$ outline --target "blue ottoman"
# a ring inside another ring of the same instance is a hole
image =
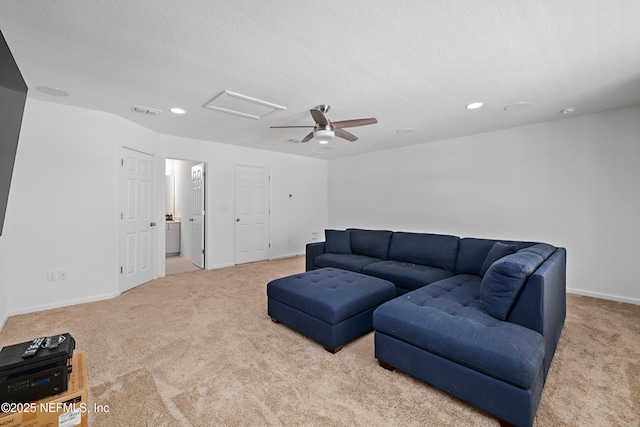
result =
[[[274,280],[267,284],[268,312],[274,322],[280,322],[313,339],[323,345],[326,350],[334,353],[338,351],[347,343],[372,330],[372,313],[381,304],[395,297],[395,285],[389,281],[349,271],[332,268],[323,268]]]

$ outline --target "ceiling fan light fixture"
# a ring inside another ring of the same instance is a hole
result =
[[[329,140],[334,138],[335,134],[335,132],[331,130],[319,129],[321,130],[318,130],[314,131],[314,137],[319,140],[320,140],[321,143],[327,143],[328,141]]]
[[[319,144],[325,145],[323,144],[327,144],[330,142],[327,140],[319,140]]]

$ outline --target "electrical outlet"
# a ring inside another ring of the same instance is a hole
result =
[[[58,279],[61,280],[67,280],[67,271],[60,270],[62,271],[58,271]]]
[[[53,282],[57,280],[57,273],[55,272],[47,272],[47,281],[49,282]]]

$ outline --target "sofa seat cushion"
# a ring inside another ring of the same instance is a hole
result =
[[[545,350],[544,339],[539,333],[518,325],[498,320],[479,309],[478,299],[480,278],[473,275],[459,275],[430,285],[396,298],[383,304],[374,311],[373,325],[376,330],[500,380],[527,389],[533,384],[542,366]]]
[[[443,269],[405,262],[395,261],[382,261],[380,262],[372,263],[365,266],[362,272],[366,274],[384,279],[393,282],[399,288],[407,290],[414,290],[422,287],[428,284],[453,276],[454,273]]]
[[[317,256],[314,261],[315,266],[321,268],[332,267],[361,273],[364,267],[372,263],[378,262],[382,259],[356,254],[346,254],[324,253]]]

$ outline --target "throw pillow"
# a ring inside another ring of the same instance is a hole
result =
[[[517,249],[515,245],[508,245],[500,242],[496,242],[490,250],[481,267],[479,274],[482,278],[484,276],[491,265],[496,261],[508,255],[515,253]]]
[[[540,255],[532,252],[519,252],[500,259],[492,264],[487,271],[481,283],[480,296],[481,308],[490,315],[500,320],[506,320],[510,311],[522,288],[529,277],[544,260]]]
[[[350,235],[349,231],[343,230],[325,230],[325,253],[347,254],[351,254],[351,246]]]

